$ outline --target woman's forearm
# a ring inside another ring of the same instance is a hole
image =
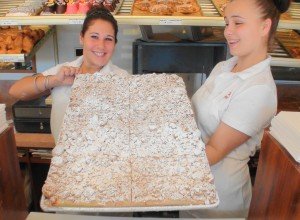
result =
[[[210,145],[206,145],[206,149],[205,149],[208,161],[210,166],[211,166],[217,163],[225,157],[224,152],[220,152],[222,151],[218,150],[218,148],[214,148],[214,147]]]
[[[49,89],[50,89],[58,85],[57,81],[53,78],[56,78],[52,76],[44,76],[41,74],[33,76],[27,77],[26,77],[18,81],[10,87],[9,94],[15,98],[22,100],[30,100],[39,97],[48,93],[49,93]]]

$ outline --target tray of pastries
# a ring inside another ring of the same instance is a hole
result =
[[[131,14],[134,15],[155,15],[186,16],[184,15],[191,16],[200,16],[202,15],[200,6],[199,5],[197,0],[135,0],[133,4],[132,5]]]
[[[30,59],[49,36],[52,32],[52,28],[48,26],[24,26],[21,28],[14,26],[9,26],[5,27],[0,27],[0,61],[10,62],[24,62],[26,58]]]
[[[277,31],[275,36],[276,38],[279,42],[285,49],[290,55],[293,59],[294,58],[300,59],[300,36],[296,31],[290,30],[280,30],[278,31]]]
[[[64,14],[68,15],[81,14],[86,14],[87,11],[93,6],[99,6],[104,7],[109,10],[112,14],[116,14],[119,10],[122,4],[123,0],[49,0],[45,1],[41,15],[60,15]]]
[[[34,16],[38,15],[41,11],[42,9],[43,1],[41,0],[25,0],[21,1],[5,2],[2,3],[4,8],[8,8],[7,13],[6,11],[6,16]]]
[[[43,194],[41,206],[44,211],[118,212],[171,210],[208,208],[217,206],[219,202],[218,196],[214,185],[214,180],[206,157],[204,144],[201,140],[200,132],[197,128],[190,102],[182,78],[174,74],[120,75],[112,73],[102,75],[92,74],[77,75],[72,88],[70,102],[66,112],[56,146],[53,150],[53,155],[48,175],[42,190]]]

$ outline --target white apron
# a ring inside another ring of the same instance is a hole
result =
[[[219,196],[220,202],[218,207],[213,209],[184,211],[180,213],[180,217],[188,218],[189,217],[212,217],[216,218],[221,217],[245,217],[247,216],[251,198],[251,182],[247,163],[250,157],[241,156],[239,159],[238,154],[238,147],[233,154],[232,158],[230,153],[221,161],[211,167],[212,172],[214,176],[216,188]],[[198,127],[201,131],[204,143],[207,144],[210,137],[215,131],[218,125],[220,124],[222,116],[229,104],[231,96],[238,86],[238,82],[234,78],[232,75],[219,76],[223,79],[220,80],[216,79],[214,83],[216,84],[221,83],[225,85],[215,85],[214,89],[219,87],[218,91],[212,91],[212,89],[204,85],[196,92],[192,99],[193,106],[197,121]],[[223,98],[228,95],[228,100]]]

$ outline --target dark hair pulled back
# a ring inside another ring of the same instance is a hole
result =
[[[273,0],[274,4],[280,13],[283,13],[287,11],[289,7],[290,3],[290,0]]]
[[[84,20],[81,32],[81,35],[84,36],[84,35],[88,29],[92,24],[94,20],[98,20],[98,19],[106,21],[110,23],[111,23],[112,26],[114,30],[115,36],[114,35],[116,44],[117,42],[117,37],[118,29],[118,25],[116,20],[110,12],[110,11],[105,8],[102,6],[94,6],[90,8],[86,14],[86,16]]]
[[[257,4],[261,11],[263,20],[264,19],[271,19],[272,22],[269,35],[268,42],[269,46],[271,46],[273,42],[274,37],[278,24],[280,16],[280,14],[286,12],[288,9],[290,5],[290,0],[255,0]]]

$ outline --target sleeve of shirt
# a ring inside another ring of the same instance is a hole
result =
[[[268,86],[264,85],[258,85],[249,88],[236,96],[232,98],[228,108],[222,117],[222,121],[226,124],[235,129],[249,136],[252,136],[268,126],[272,118],[276,114],[277,104],[277,98],[275,93]]]

